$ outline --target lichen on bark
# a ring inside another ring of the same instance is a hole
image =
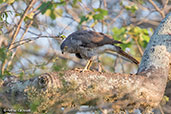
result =
[[[169,74],[170,65],[171,57],[171,27],[171,13],[169,13],[156,30],[151,38],[142,58],[141,63],[139,67],[136,75],[128,74],[102,73],[95,71],[81,72],[74,70],[63,71],[51,73],[46,73],[28,80],[21,81],[14,77],[9,77],[1,84],[3,89],[0,95],[6,96],[9,101],[14,101],[11,103],[19,103],[26,107],[31,106],[33,111],[42,112],[53,111],[53,112],[57,111],[61,113],[65,113],[73,111],[79,111],[79,107],[83,105],[93,106],[95,110],[96,109],[112,108],[116,111],[127,110],[131,111],[138,108],[142,109],[145,113],[149,112],[153,108],[158,106],[163,96]],[[63,111],[62,107],[65,109]]]

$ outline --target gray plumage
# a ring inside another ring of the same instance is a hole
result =
[[[109,50],[112,51],[116,52],[121,55],[126,57],[135,63],[138,64],[138,61],[129,55],[125,52],[118,46],[114,45],[117,44],[123,43],[122,42],[114,40],[111,36],[104,34],[100,32],[97,32],[84,30],[82,31],[78,31],[74,32],[67,37],[62,43],[60,47],[62,52],[75,53],[76,56],[81,59],[85,59],[89,60],[93,58],[95,56],[105,52]]]

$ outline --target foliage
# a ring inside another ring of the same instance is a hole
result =
[[[5,61],[5,58],[7,58],[6,52],[6,48],[0,48],[0,53],[1,57],[0,55],[0,61],[3,62]]]
[[[5,2],[6,3],[11,4],[16,1],[14,0],[0,0],[0,4]]]
[[[3,48],[0,48],[0,60],[3,64],[5,61],[5,60],[10,58],[12,54],[10,51],[8,55],[7,54],[7,49],[5,47],[1,47]],[[4,74],[2,74],[1,70],[0,73],[0,78],[1,78],[6,75],[11,75],[10,71],[12,68],[12,66],[9,66],[4,72]]]
[[[149,42],[150,38],[149,33],[147,29],[143,29],[139,27],[129,26],[128,27],[124,27],[120,28],[121,29],[115,27],[112,29],[113,33],[113,37],[115,40],[119,40],[123,42],[125,44],[120,46],[124,49],[129,48],[135,44],[135,41],[138,41],[138,45],[139,45],[144,48],[146,47],[148,42]],[[128,39],[132,39],[130,40],[128,42]]]
[[[95,14],[93,15],[93,19],[96,20],[103,20],[104,18],[104,16],[108,15],[108,11],[100,8],[96,8],[98,9],[94,9]]]
[[[63,12],[63,10],[61,9],[57,9],[57,6],[64,5],[65,3],[66,2],[62,0],[61,2],[55,3],[50,1],[46,2],[43,2],[41,6],[40,5],[39,9],[43,15],[44,14],[46,13],[46,15],[51,17],[52,20],[53,18],[53,20],[57,18],[55,17],[61,17]]]
[[[7,12],[3,12],[0,17],[0,21],[6,21],[8,17],[8,16]]]
[[[131,13],[135,13],[138,8],[136,5],[132,5],[134,6],[125,6],[125,9],[131,12]]]
[[[83,22],[89,22],[93,20],[95,22],[93,23],[92,23],[91,27],[94,27],[97,23],[97,21],[104,20],[105,16],[109,15],[108,14],[108,11],[104,9],[100,8],[94,8],[93,11],[90,12],[86,15],[84,15],[80,16],[80,23],[79,21],[80,26]]]
[[[83,61],[77,59],[69,54],[64,55],[60,54],[59,46],[62,40],[69,34],[78,29],[85,29],[99,31],[107,34],[112,35],[115,40],[123,41],[123,44],[120,44],[121,48],[133,56],[137,59],[141,60],[141,50],[143,54],[143,52],[148,43],[150,39],[150,32],[152,34],[154,25],[148,24],[144,21],[139,19],[144,15],[139,15],[139,12],[149,8],[149,12],[154,11],[150,7],[146,8],[143,4],[147,1],[139,0],[134,1],[132,0],[129,1],[125,0],[120,1],[92,0],[46,0],[42,1],[38,0],[29,7],[30,3],[35,0],[26,1],[28,0],[0,0],[0,71],[0,78],[6,75],[14,75],[18,77],[23,80],[36,76],[45,72],[54,72],[76,67],[82,67]],[[120,62],[116,61],[121,59],[117,56],[102,55],[100,58],[103,67],[105,71],[131,73],[138,67],[128,62],[125,65],[126,61]],[[46,105],[51,104],[48,102],[49,95],[45,101],[41,101],[43,96],[38,96],[38,92],[37,95],[31,97],[29,107],[32,111],[37,112],[43,108],[46,110]],[[115,69],[118,64],[122,67]],[[21,106],[14,106],[16,109]],[[93,69],[97,69],[95,65],[94,65]],[[136,19],[136,21],[132,21],[131,19]],[[68,62],[73,61],[71,65]],[[150,19],[145,17],[147,21]],[[27,6],[29,11],[26,11]],[[13,48],[9,49],[10,45]],[[76,102],[76,98],[74,102]],[[53,105],[53,101],[51,105]]]

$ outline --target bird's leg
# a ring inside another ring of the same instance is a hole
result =
[[[98,64],[98,72],[102,72],[103,68],[102,70],[102,65],[99,59],[99,55],[97,58]]]
[[[82,72],[89,70],[91,66],[93,61],[92,60],[91,58],[89,61],[88,59],[88,61]]]
[[[94,61],[90,59],[87,64],[88,64],[87,70],[89,70],[93,62]]]

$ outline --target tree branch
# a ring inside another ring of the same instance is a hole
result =
[[[165,18],[165,14],[164,14],[163,10],[162,10],[151,0],[148,1],[153,5],[156,10],[157,11],[161,14],[162,18]]]
[[[0,94],[6,96],[9,101],[13,104],[22,104],[23,108],[25,106],[32,105],[37,106],[37,112],[49,111],[54,113],[58,113],[69,112],[75,109],[80,109],[78,108],[82,105],[94,106],[98,109],[111,108],[116,112],[123,110],[131,111],[135,109],[139,108],[145,112],[146,114],[151,112],[152,108],[157,108],[163,96],[165,89],[169,73],[169,65],[171,62],[171,35],[168,34],[171,33],[170,27],[171,25],[171,12],[162,21],[156,30],[151,38],[149,43],[143,55],[141,63],[138,70],[137,75],[125,74],[104,73],[100,73],[95,71],[81,72],[74,70],[63,71],[51,73],[46,73],[34,78],[27,80],[21,81],[14,77],[6,77],[2,85],[3,90]],[[39,100],[39,105],[36,104]],[[64,110],[61,108],[64,107]]]
[[[35,0],[31,0],[29,4],[25,10],[22,16],[21,17],[21,18],[18,23],[18,25],[12,36],[12,40],[11,43],[8,48],[10,50],[11,49],[13,45],[12,44],[14,43],[17,36],[19,32],[21,25],[24,20],[25,16],[26,18],[27,13],[34,4],[35,2]],[[7,60],[6,58],[4,62],[2,65],[1,70],[2,74],[4,74],[5,68],[6,65],[8,61]],[[9,52],[7,52],[7,56],[9,56]]]

